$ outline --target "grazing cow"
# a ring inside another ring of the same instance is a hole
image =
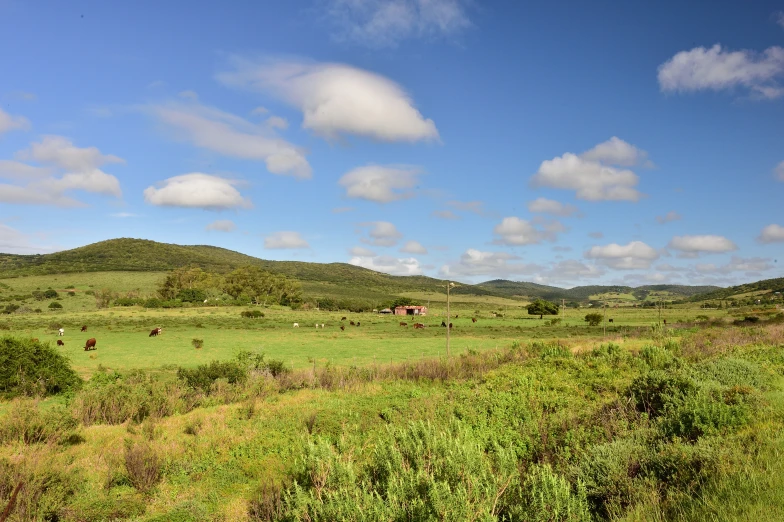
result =
[[[57,346],[64,346],[64,342],[63,341],[58,339],[57,342]]]
[[[407,327],[407,323],[405,322],[400,322],[399,325],[403,327]]]
[[[326,326],[322,323],[321,326],[322,329]]]
[[[442,327],[446,327],[447,326],[445,322],[446,321],[442,321],[440,326]]]
[[[358,327],[360,326],[360,322],[358,321],[356,324],[357,328]]]
[[[664,325],[668,324],[667,323],[666,319],[664,319],[663,322]]]
[[[613,319],[611,317],[608,321],[608,322],[613,323]]]
[[[58,335],[60,336],[64,336],[64,329],[62,328],[61,327],[58,331]]]
[[[85,325],[84,324],[81,328],[81,332],[85,332],[87,330],[87,326]]]
[[[317,329],[319,328],[319,324],[317,322],[315,325],[316,330]]]
[[[299,324],[295,322],[294,324],[293,322],[293,328],[299,328]]]
[[[344,331],[345,330],[345,326],[343,325],[340,326],[341,331]]]
[[[425,328],[425,325],[421,323],[416,323],[413,325],[415,329],[421,329]]]
[[[341,320],[341,321],[345,321],[347,318],[346,317],[342,317]]]
[[[95,338],[91,338],[86,341],[86,344],[84,348],[85,351],[94,350],[96,349],[96,340]]]
[[[477,321],[478,320],[474,317],[472,317],[472,323],[476,323]]]
[[[149,335],[149,337],[157,336],[161,333],[162,329],[162,328],[159,327],[157,328],[152,329]]]
[[[456,318],[460,317],[456,314],[455,317]]]
[[[350,325],[353,326],[355,326],[355,322],[354,321],[350,321]]]
[[[450,329],[453,328],[453,325],[450,321],[449,326]]]

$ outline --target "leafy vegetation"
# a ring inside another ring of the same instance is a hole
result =
[[[557,315],[559,311],[559,305],[551,302],[539,299],[527,306],[527,311],[529,315],[539,315],[541,320],[543,315]]]
[[[43,396],[60,393],[76,388],[81,384],[81,380],[72,369],[68,360],[47,343],[41,343],[36,340],[28,339],[22,339],[6,336],[0,338],[0,396],[13,397],[22,395],[27,396]]]

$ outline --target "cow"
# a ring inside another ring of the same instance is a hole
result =
[[[341,331],[344,331],[345,330],[345,326],[343,325],[340,326]]]
[[[407,327],[407,323],[405,322],[401,322],[400,321],[399,326],[403,327]]]
[[[664,325],[668,324],[667,323],[666,319],[664,319],[663,322]]]
[[[425,325],[421,323],[416,323],[412,326],[416,329],[421,329],[425,328]]]
[[[96,349],[96,340],[95,338],[91,338],[86,341],[86,344],[84,348],[85,351],[94,350]]]
[[[299,324],[295,322],[294,324],[293,322],[293,328],[299,328]]]
[[[64,336],[64,329],[62,328],[61,327],[58,331],[58,336]]]
[[[474,317],[472,317],[472,323],[476,323],[477,321],[478,320]]]
[[[455,317],[456,318],[460,317],[456,314]]]
[[[350,320],[350,325],[353,326],[355,326],[355,322],[352,320],[351,322]]]
[[[64,342],[63,341],[58,339],[57,342],[57,346],[64,346]]]
[[[325,326],[322,322],[321,327],[323,330]]]
[[[161,332],[162,329],[160,328],[156,328],[152,329],[149,335],[149,337],[158,336]]]
[[[85,332],[87,330],[87,326],[85,325],[84,324],[81,328],[81,332]]]
[[[447,326],[445,322],[446,321],[442,321],[440,326],[442,327],[446,327]]]
[[[341,321],[345,321],[347,318],[346,317],[342,317],[341,320]]]
[[[360,326],[360,322],[358,321],[356,324],[357,328],[358,327]]]
[[[317,322],[315,325],[316,330],[317,329],[319,328],[319,324]]]
[[[453,325],[450,321],[449,325],[449,329],[453,328]]]
[[[608,319],[608,322],[613,323],[613,318],[609,318],[611,319]]]

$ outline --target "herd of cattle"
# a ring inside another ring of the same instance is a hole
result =
[[[427,326],[423,323],[413,323],[413,329],[423,329]],[[358,321],[355,323],[352,319],[350,322],[349,320],[349,325],[358,327],[362,324]],[[325,324],[321,323],[322,324],[316,323],[315,326],[316,329],[321,328],[325,328]],[[408,322],[399,322],[399,326],[404,327],[408,327]],[[298,322],[293,323],[293,328],[299,328],[300,326]],[[440,327],[447,327],[446,321],[442,321]],[[341,331],[345,331],[345,325],[341,324],[339,328]],[[474,317],[471,318],[472,323],[476,323],[477,319]],[[453,323],[449,322],[448,326],[450,329],[453,328]],[[346,317],[342,317],[341,322],[348,320]]]
[[[84,348],[85,351],[95,350],[96,349],[97,340],[94,338],[89,338],[86,342]],[[150,331],[149,337],[159,336],[163,331],[162,327],[157,327]],[[63,328],[59,328],[58,332],[58,336],[65,336],[65,331]],[[56,344],[59,346],[65,346],[64,340],[58,339]],[[83,332],[87,331],[87,325],[82,325],[80,331]],[[33,338],[34,343],[40,340],[37,338]]]

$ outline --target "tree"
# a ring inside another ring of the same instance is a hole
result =
[[[54,310],[58,309],[62,309],[63,307],[60,303],[56,302],[53,302],[48,305],[48,308]]]
[[[95,293],[96,304],[97,308],[107,308],[109,304],[114,297],[114,293],[108,288],[103,288]]]
[[[527,309],[529,315],[539,315],[541,320],[544,315],[557,315],[559,311],[559,305],[545,300],[539,299],[528,305]]]
[[[164,300],[171,300],[177,298],[180,293],[184,290],[200,290],[204,291],[208,288],[220,286],[220,275],[204,272],[201,268],[192,266],[190,267],[182,267],[174,270],[160,283],[157,291],[160,298]]]
[[[596,326],[600,324],[603,320],[603,315],[599,313],[593,312],[595,313],[590,313],[585,316],[585,321],[589,323],[589,326]]]
[[[58,294],[56,290],[51,289],[47,289],[47,290],[43,292],[43,297],[47,299],[51,299],[59,297],[58,296]]]

